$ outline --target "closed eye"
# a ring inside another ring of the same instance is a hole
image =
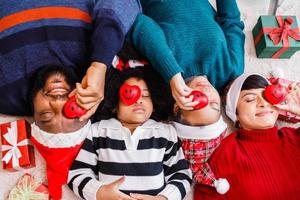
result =
[[[142,93],[142,97],[150,97],[150,93],[149,93],[148,89],[143,89]]]
[[[210,104],[211,108],[218,112],[220,112],[219,105],[217,102],[211,102]]]
[[[251,102],[255,101],[255,99],[245,99],[246,102]]]
[[[46,111],[48,112],[45,112],[39,113],[39,117],[40,119],[39,120],[43,123],[47,123],[51,122],[52,119],[54,115],[54,113],[52,112]]]

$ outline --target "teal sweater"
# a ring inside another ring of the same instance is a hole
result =
[[[130,34],[130,38],[135,47],[145,56],[149,59],[151,63],[167,82],[177,73],[181,73],[185,79],[193,76],[202,75],[206,75],[215,88],[220,92],[227,83],[239,75],[244,72],[244,45],[245,37],[243,32],[244,24],[240,20],[240,14],[235,0],[217,0],[217,13],[207,0],[141,0],[144,14],[139,14],[133,26]]]

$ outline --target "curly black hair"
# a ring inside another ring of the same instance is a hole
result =
[[[55,74],[61,74],[64,76],[67,83],[70,87],[72,91],[75,88],[76,84],[79,80],[74,70],[70,67],[66,67],[58,65],[45,65],[35,72],[30,81],[29,86],[30,84],[30,89],[28,93],[28,97],[30,106],[30,111],[32,116],[34,112],[34,110],[33,101],[36,95],[41,89],[45,87],[46,82],[49,77]]]
[[[157,72],[153,68],[150,64],[146,64],[146,65],[142,67],[130,68],[120,71],[112,67],[108,69],[106,77],[105,92],[105,97],[94,116],[93,115],[92,121],[98,121],[104,119],[116,118],[117,116],[115,111],[117,107],[119,100],[119,90],[122,85],[127,79],[132,78],[136,78],[139,80],[144,80],[149,90],[153,104],[154,110],[150,118],[159,121],[166,120],[172,111],[173,103],[172,97],[169,86]],[[135,50],[126,42],[122,49],[117,55],[125,62],[129,60],[145,60],[144,58],[137,54]]]

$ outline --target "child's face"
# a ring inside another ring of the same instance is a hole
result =
[[[46,81],[44,88],[39,91],[36,95],[33,101],[34,109],[34,120],[38,127],[47,132],[54,133],[58,133],[65,132],[63,133],[71,132],[75,131],[82,127],[82,123],[77,120],[79,119],[69,119],[64,116],[63,111],[63,107],[68,99],[68,95],[70,91],[70,87],[65,80],[64,75],[60,74],[52,74]]]
[[[221,114],[220,109],[221,108],[220,97],[217,91],[210,83],[205,76],[197,76],[187,83],[187,86],[194,90],[198,90],[205,94],[208,98],[208,105],[202,109],[190,111],[185,110],[181,110],[181,118],[186,122],[191,125],[207,125],[212,124],[218,121],[220,117]]]
[[[248,130],[261,129],[265,129],[270,128],[274,126],[278,116],[278,112],[276,108],[269,103],[264,99],[263,94],[264,89],[262,88],[258,88],[260,89],[256,89],[242,90],[239,97],[237,105],[237,120],[238,120],[241,127]]]
[[[128,78],[124,83],[131,85],[137,85],[141,90],[141,95],[137,102],[129,106],[126,105],[120,100],[118,104],[117,112],[117,116],[120,121],[125,123],[132,124],[141,124],[148,120],[150,117],[153,111],[153,105],[150,94],[148,90],[148,88],[144,80],[139,80],[136,78]]]

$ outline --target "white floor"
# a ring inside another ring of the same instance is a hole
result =
[[[268,75],[271,71],[278,68],[283,70],[285,73],[285,77],[292,80],[300,80],[300,52],[296,53],[292,58],[288,59],[279,59],[275,60],[269,59],[257,59],[255,55],[255,51],[251,31],[260,15],[267,15],[269,6],[269,0],[238,0],[238,2],[242,15],[243,20],[245,21],[246,44],[245,48],[246,52],[245,64],[246,62],[245,72],[256,72],[260,73],[264,75]],[[16,172],[11,173],[0,169],[0,200],[4,200],[8,193],[11,189],[16,183],[19,178],[26,172],[33,174],[39,181],[45,181],[45,171],[44,162],[41,158],[38,152],[36,150],[36,163],[37,167],[30,169],[22,171]],[[300,0],[285,0],[282,5],[277,11],[277,15],[296,15],[299,21],[300,19]],[[69,200],[76,200],[77,198],[66,188],[64,188],[64,199]],[[0,123],[14,120],[16,117],[12,117],[0,115]],[[184,200],[193,200],[191,193]],[[215,0],[210,0],[213,5]],[[1,163],[0,166],[1,169]]]

